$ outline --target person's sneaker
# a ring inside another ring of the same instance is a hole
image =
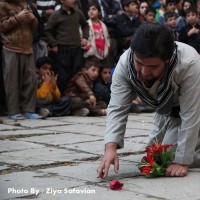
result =
[[[27,119],[39,119],[43,118],[43,117],[35,113],[27,112],[28,113],[24,113],[23,116]]]
[[[76,110],[72,112],[72,115],[75,116],[83,116],[83,117],[88,115],[90,111],[88,111],[90,110],[86,108],[83,108]]]
[[[25,120],[25,117],[21,114],[16,114],[14,115],[9,115],[8,118],[12,120]]]
[[[50,115],[50,111],[46,108],[41,108],[38,112],[39,115],[45,118],[49,116]]]

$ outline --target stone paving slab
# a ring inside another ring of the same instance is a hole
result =
[[[31,135],[36,135],[49,134],[47,133],[51,134],[55,132],[53,131],[46,130],[34,129],[24,129],[22,130],[10,130],[0,131],[0,138],[4,139],[8,138],[12,136],[16,136]]]
[[[131,124],[138,122],[136,123],[140,123],[144,124],[142,123],[152,124],[153,122],[153,116],[156,114],[152,113],[138,114],[136,114],[130,113],[128,117],[128,120],[127,124],[129,129],[129,123],[131,127]],[[95,123],[95,124],[101,126],[105,126],[106,122],[105,120],[106,120],[106,117],[105,119],[104,121],[100,120],[102,121],[98,120],[100,121]]]
[[[61,162],[70,162],[83,159],[87,159],[91,158],[95,156],[94,154],[85,153],[81,152],[76,152],[64,149],[60,149],[47,147],[45,148],[41,148],[24,150],[15,152],[0,153],[0,160],[3,162],[13,164],[18,164],[24,166],[32,166],[48,164],[56,163]]]
[[[188,176],[180,178],[166,178],[168,177],[150,179],[140,176],[133,178],[127,178],[122,180],[122,182],[127,184],[129,186],[126,190],[131,191],[141,194],[145,194],[150,197],[159,197],[158,199],[182,200],[199,200],[200,198],[200,194],[199,190],[200,186],[200,173],[189,173]],[[101,184],[104,185],[106,184]]]
[[[44,130],[48,130],[60,132],[71,133],[79,133],[89,135],[93,135],[105,137],[104,136],[105,127],[93,125],[87,124],[82,124],[78,126],[76,125],[60,126],[49,127],[47,128],[43,128]]]
[[[54,174],[39,172],[15,172],[15,173],[3,175],[0,179],[0,200],[7,199],[15,198],[19,197],[23,197],[23,199],[28,199],[37,198],[36,191],[37,190],[41,194],[42,192],[46,194],[49,190],[50,192],[51,190],[47,188],[51,188],[55,190],[57,189],[61,189],[67,187],[75,187],[83,185],[85,185],[85,181],[81,181],[79,180],[66,177],[59,176]],[[54,195],[50,193],[49,197],[50,196],[54,197]]]
[[[120,157],[120,160],[122,160],[122,162],[125,161],[127,162],[128,161],[135,163],[136,163],[140,162],[143,156],[145,156],[145,154],[137,154],[139,155],[135,154],[137,155],[131,155]]]
[[[88,127],[86,123],[85,125],[81,125],[81,128],[79,129],[77,129],[77,125],[59,126],[57,126],[44,128],[41,129],[51,131],[57,133],[55,132],[72,133],[79,133],[89,135],[94,135],[99,136],[103,138],[104,136],[105,131],[105,127],[104,126],[100,126],[96,125],[97,124],[91,126],[90,124]],[[139,129],[127,128],[125,133],[125,137],[140,136],[140,135],[144,136],[148,136],[149,130],[145,129]]]
[[[90,194],[82,194],[78,193],[74,194],[65,193],[64,189],[61,194],[58,194],[54,196],[53,195],[45,194],[41,194],[38,198],[38,199],[47,200],[65,200],[63,199],[72,200],[123,200],[121,199],[128,200],[150,200],[149,196],[148,196],[130,191],[123,190],[119,191],[115,191],[111,190],[107,187],[100,187],[92,185],[89,185],[85,186],[75,187],[76,192],[85,191],[85,190],[90,192]],[[150,198],[153,200],[158,200],[158,198]],[[73,193],[73,189],[67,191],[72,191]],[[94,191],[95,193],[92,192]]]
[[[110,181],[108,180],[116,179],[120,179],[124,177],[133,177],[139,175],[139,171],[136,166],[132,163],[120,160],[120,168],[118,173],[116,174],[114,171],[113,166],[111,166],[109,173],[109,177],[105,180],[98,178],[97,177],[97,173],[96,171],[100,163],[100,159],[99,161],[91,162],[82,162],[75,165],[63,167],[64,166],[46,169],[41,169],[41,172],[48,173],[52,173],[61,176],[65,177],[64,176],[77,179],[91,182],[96,183],[104,182],[108,183]]]
[[[41,145],[35,144],[34,143],[22,142],[18,141],[2,140],[4,141],[0,140],[0,152],[11,151],[21,150],[30,149],[42,148],[45,146]]]
[[[22,138],[17,140],[24,141],[26,141],[38,143],[49,144],[56,145],[60,145],[76,143],[80,142],[93,141],[97,140],[102,139],[102,137],[86,135],[80,134],[65,133],[61,134],[47,135],[40,137],[42,136],[37,136],[26,138]]]
[[[61,121],[74,124],[86,124],[86,123],[90,125],[93,124],[99,123],[103,123],[105,124],[106,117],[105,116],[99,117],[84,117],[72,116],[69,116],[65,117],[61,117],[60,116],[59,121]],[[54,119],[58,120],[55,118],[54,118]]]
[[[25,129],[22,127],[13,125],[1,124],[0,125],[0,130],[3,131],[8,130],[12,130]]]
[[[67,124],[69,123],[56,120],[51,119],[53,120],[50,119],[52,118],[46,118],[48,119],[43,119],[33,120],[35,119],[23,120],[22,120],[17,123],[20,123],[22,127],[36,128],[45,127],[55,126],[64,125],[69,125]],[[6,124],[11,125],[15,123],[14,121],[5,121]]]
[[[200,168],[194,169],[190,169],[188,176],[181,178],[169,178],[165,177],[153,179],[148,179],[139,175],[137,164],[143,156],[140,152],[146,145],[148,133],[152,125],[153,113],[146,114],[130,114],[125,137],[125,151],[119,154],[120,169],[116,175],[111,165],[108,178],[103,180],[98,178],[96,170],[100,163],[100,156],[103,152],[103,140],[105,128],[105,117],[74,117],[50,118],[46,120],[24,120],[22,127],[14,126],[18,123],[23,121],[14,122],[3,118],[4,125],[8,128],[0,133],[0,138],[7,133],[16,132],[12,135],[16,137],[15,141],[8,140],[0,141],[0,147],[8,150],[13,148],[13,152],[0,152],[0,161],[8,164],[0,166],[1,172],[6,171],[0,177],[0,199],[17,199],[17,197],[25,199],[38,198],[36,199],[69,200],[79,200],[83,199],[92,200],[122,200],[159,200],[200,200],[200,195],[199,191],[200,185]],[[23,189],[40,189],[40,194],[36,197],[29,194],[11,194],[14,196],[8,196],[8,187]],[[125,184],[122,191],[113,191],[109,189],[109,182],[114,179],[118,179]],[[69,194],[63,192],[65,188],[70,189],[83,190],[91,189],[95,190],[95,194]],[[53,190],[61,190],[61,194],[52,195],[53,193],[47,194],[46,190],[49,186]],[[17,163],[25,168],[18,167],[8,170],[7,166]],[[28,148],[32,146],[39,145],[37,148],[29,149],[19,149],[26,147],[26,143],[31,145]],[[17,170],[27,170],[23,172],[14,172]],[[13,128],[24,129],[13,131]],[[22,138],[18,138],[21,132]],[[67,163],[73,161],[73,165]],[[33,135],[36,130],[35,134],[39,134],[39,136]],[[65,140],[70,141],[68,145]],[[64,162],[67,166],[62,166]],[[37,144],[43,142],[46,144]],[[86,140],[88,137],[90,142]],[[74,147],[74,151],[70,150]],[[131,151],[135,148],[135,152]]]
[[[86,152],[102,155],[104,152],[104,144],[105,146],[104,140],[100,140],[102,141],[97,141],[85,143],[81,143],[69,145],[63,145],[60,147],[65,147],[67,148],[80,150]],[[134,142],[133,143],[134,139],[132,138],[128,139],[125,139],[125,147],[121,149],[118,150],[118,153],[133,152],[141,151],[145,149],[146,145],[147,144],[141,144]]]

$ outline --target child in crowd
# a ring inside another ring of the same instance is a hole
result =
[[[101,12],[102,20],[105,24],[108,30],[109,35],[110,39],[110,47],[109,52],[108,59],[107,59],[110,66],[115,66],[118,59],[117,44],[117,38],[116,21],[116,17],[122,13],[123,11],[121,5],[121,1],[119,0],[98,0],[99,3],[101,8]]]
[[[84,105],[88,112],[85,113],[85,115],[96,116],[102,116],[106,115],[106,109],[104,109],[108,106],[103,103],[99,102],[98,103],[96,97],[93,91],[93,86],[94,82],[97,78],[99,73],[100,62],[98,58],[91,56],[86,59],[84,66],[82,69],[82,72],[78,72],[69,82],[67,86],[65,91],[65,95],[71,98],[72,102],[80,103]],[[80,112],[78,111],[71,114],[75,115]]]
[[[166,12],[166,0],[159,0],[160,8],[157,8],[156,11],[155,21],[158,22],[159,22],[160,17],[163,17],[164,15],[165,10]]]
[[[134,0],[121,0],[121,4],[124,11],[125,12],[118,16],[117,17],[116,21],[116,25],[118,37],[119,54],[121,55],[125,50],[129,48],[131,40],[137,28],[140,24],[140,20],[136,17],[138,14],[138,5],[136,1]]]
[[[60,9],[60,4],[58,0],[32,0],[33,3],[35,3],[37,10],[44,24],[46,24],[47,21],[51,14],[53,14],[56,10]]]
[[[38,59],[37,58],[36,65],[38,77],[38,81],[37,100],[37,106],[38,112],[41,116],[45,117],[50,116],[62,116],[69,115],[71,112],[71,100],[67,97],[61,97],[60,91],[59,90],[57,86],[57,77],[52,70],[52,60],[48,57],[42,57]]]
[[[198,15],[198,20],[199,18],[198,22],[200,25],[200,0],[197,0],[196,3],[196,7]]]
[[[148,7],[146,11],[145,12],[145,22],[150,23],[155,23],[155,19],[156,11],[153,7]]]
[[[184,0],[182,5],[182,9],[185,11],[190,8],[194,8],[195,7],[194,4],[193,0]]]
[[[198,22],[198,15],[197,10],[193,8],[190,8],[184,12],[186,12],[186,17],[187,25],[180,31],[179,40],[179,41],[187,44],[195,48],[198,53],[200,53],[200,25],[196,22]]]
[[[110,86],[111,88],[111,67],[110,67],[107,65],[103,66],[101,66],[99,71],[99,75],[96,81],[95,82],[93,90],[97,99],[97,100],[106,102],[107,106],[109,104],[111,93]]]
[[[107,28],[105,24],[99,19],[101,10],[99,4],[95,2],[90,4],[89,3],[88,15],[90,19],[89,18],[88,22],[90,29],[89,35],[88,42],[87,46],[84,47],[84,57],[95,56],[101,60],[105,60],[108,55],[110,46],[110,42]]]
[[[33,32],[37,27],[38,22],[34,15],[29,9],[25,1],[17,0],[13,1],[7,0],[0,2],[0,31],[2,35],[3,47],[3,63],[4,79],[6,95],[6,99],[9,117],[9,118],[13,120],[32,119],[37,119],[42,117],[36,114],[35,115],[36,93],[37,86],[36,79],[35,68],[33,52]]]
[[[180,32],[181,29],[186,25],[185,22],[184,18],[177,13],[177,0],[166,0],[166,8],[165,12],[175,12],[177,14],[176,23],[176,31],[179,32]],[[162,16],[160,16],[159,21],[159,23],[165,25],[165,22],[164,15]]]
[[[175,12],[177,7],[177,1],[175,0],[166,0],[166,9],[164,13],[167,12],[167,11],[170,12]],[[164,15],[163,13],[163,16],[160,16],[159,19],[159,23],[164,25],[165,24]]]
[[[139,16],[138,17],[140,21],[144,21],[145,19],[145,13],[147,9],[149,6],[148,2],[146,0],[142,0],[141,2],[140,0],[139,7]]]
[[[175,41],[178,41],[179,34],[176,30],[177,21],[176,23],[177,14],[174,12],[165,12],[164,14],[165,24],[171,31],[173,33]]]
[[[88,41],[87,40],[89,36],[89,26],[84,16],[80,10],[74,8],[75,0],[60,0],[61,5],[61,9],[54,12],[49,18],[45,27],[48,44],[50,48],[50,54],[53,59],[54,63],[54,70],[58,75],[58,86],[60,90],[61,94],[63,94],[67,84],[70,78],[76,73],[80,70],[83,65],[83,51],[82,46],[86,46]],[[79,28],[81,28],[83,35],[82,40],[81,38]]]

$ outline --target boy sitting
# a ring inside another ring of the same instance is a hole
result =
[[[38,111],[40,115],[44,117],[51,116],[64,116],[70,114],[72,108],[71,105],[71,101],[69,98],[65,97],[61,97],[60,91],[59,90],[57,86],[57,77],[52,70],[52,60],[48,57],[42,57],[38,59],[37,59],[36,63],[38,78],[37,100],[36,106]]]
[[[110,100],[111,92],[110,88],[111,86],[111,67],[107,65],[103,66],[102,65],[99,71],[99,75],[96,81],[95,82],[93,90],[98,100],[103,101],[108,105]]]
[[[177,21],[177,14],[174,12],[165,12],[164,14],[165,24],[171,31],[174,36],[175,41],[178,41],[179,34],[176,30],[177,23],[176,19]]]
[[[198,23],[198,15],[197,10],[193,8],[190,8],[185,11],[186,13],[186,17],[187,25],[183,28],[181,29],[179,37],[179,41],[187,44],[191,46],[196,49],[197,52],[200,53],[200,34],[199,29],[200,31],[200,25]]]
[[[65,90],[65,95],[69,97],[72,101],[74,103],[79,103],[83,105],[88,111],[87,115],[96,116],[105,116],[106,114],[106,105],[102,103],[97,102],[96,97],[93,91],[93,82],[97,79],[99,72],[100,63],[99,59],[93,56],[87,58],[81,72],[76,73],[74,76],[69,82]],[[79,113],[78,109],[77,111],[71,113],[75,116],[79,114]]]

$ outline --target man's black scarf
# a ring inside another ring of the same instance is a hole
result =
[[[156,111],[160,114],[166,115],[166,116],[170,115],[172,108],[172,102],[173,92],[171,83],[171,79],[172,73],[176,65],[178,60],[177,55],[177,46],[175,45],[174,51],[172,56],[170,60],[166,66],[166,70],[163,79],[161,80],[157,90],[157,99],[155,99],[151,97],[141,81],[137,78],[137,73],[135,69],[134,64],[133,56],[134,52],[131,50],[129,54],[128,60],[129,60],[128,66],[129,76],[132,82],[135,91],[141,99],[149,105],[154,108],[156,108]]]

